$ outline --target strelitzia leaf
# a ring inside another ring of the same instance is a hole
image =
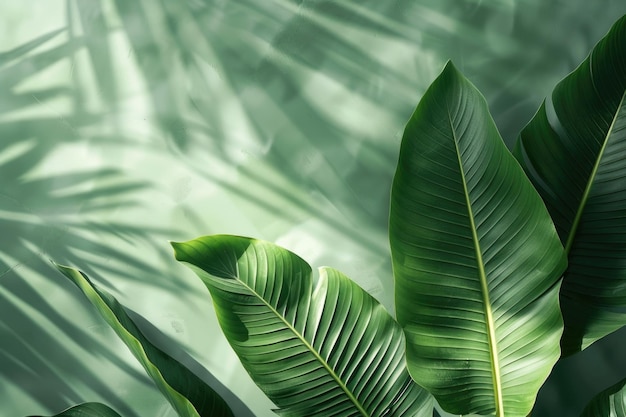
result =
[[[257,384],[279,408],[276,412],[283,416],[432,416],[432,398],[412,381],[407,372],[404,357],[404,339],[400,327],[376,300],[343,274],[331,268],[321,268],[318,276],[314,278],[310,266],[297,255],[270,243],[238,236],[219,235],[202,237],[185,243],[173,243],[176,259],[189,265],[200,277],[211,293],[220,325],[243,365]]]
[[[114,297],[91,282],[85,274],[75,269],[66,266],[56,265],[57,269],[78,286],[83,293],[139,361],[162,393],[181,417],[233,417],[233,413],[223,399],[208,385],[176,360],[152,344],[141,332],[125,311],[123,307]]]
[[[449,63],[426,92],[405,129],[392,190],[390,221],[390,239],[394,272],[397,319],[404,329],[407,340],[407,361],[411,376],[434,395],[444,410],[454,414],[494,414],[499,417],[528,416],[538,391],[560,354],[559,341],[562,331],[562,321],[558,301],[560,277],[566,266],[566,258],[551,220],[540,198],[503,142],[488,111],[485,100],[475,87]]]
[[[564,354],[575,353],[626,324],[626,21],[626,15],[616,22],[607,35],[595,47],[587,59],[573,72],[559,83],[521,134],[516,145],[515,155],[544,200],[553,219],[568,256],[569,265],[564,277],[561,293],[561,303],[565,324],[562,346]]]
[[[49,417],[121,417],[118,413],[109,407],[100,403],[90,402],[77,405],[67,409],[58,414]],[[43,417],[41,416],[30,416],[33,417]]]
[[[581,417],[626,417],[626,379],[621,381],[595,396],[589,403],[581,414]]]

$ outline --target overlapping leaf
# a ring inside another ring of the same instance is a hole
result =
[[[143,366],[148,374],[181,417],[232,417],[233,413],[221,397],[210,387],[194,374],[181,364],[151,343],[141,332],[116,299],[105,291],[96,287],[85,274],[75,269],[63,266],[56,265],[60,272],[76,284],[102,316],[105,321],[109,324]]]
[[[295,254],[269,243],[242,237],[220,235],[203,237],[184,243],[173,243],[177,260],[187,263],[196,271],[211,293],[220,324],[226,336],[252,378],[278,407],[277,413],[284,416],[432,416],[432,398],[411,380],[406,369],[404,354],[404,339],[400,327],[377,301],[344,275],[332,268],[322,268],[318,277],[313,278],[311,267]]]
[[[390,234],[394,272],[397,316],[406,333],[408,368],[413,378],[432,393],[446,411],[456,414],[476,413],[503,416],[526,416],[532,408],[538,390],[558,358],[562,323],[558,302],[559,278],[566,265],[564,252],[549,216],[539,196],[503,143],[480,93],[449,63],[425,94],[406,127],[392,190]]]
[[[99,403],[92,402],[90,403],[85,403],[74,406],[70,408],[50,417],[121,417],[118,413],[109,407],[103,404]]]
[[[604,39],[597,44],[588,58],[572,73],[560,82],[518,139],[515,154],[547,205],[568,255],[569,264],[561,291],[561,302],[565,324],[563,343],[564,354],[577,352],[626,323],[626,16],[618,20]]]
[[[586,407],[580,417],[626,417],[626,379],[625,379],[603,391],[594,397]]]

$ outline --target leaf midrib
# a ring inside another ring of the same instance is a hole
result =
[[[616,121],[626,98],[626,89],[622,95],[620,102],[617,107],[610,126],[606,134],[605,135],[604,142],[597,157],[580,202],[565,246],[565,251],[568,256],[573,245],[578,228],[592,187],[598,170],[606,149]]]
[[[482,253],[478,236],[468,189],[462,160],[455,128],[448,107],[448,119],[453,137],[465,198],[475,251],[483,300],[488,339],[495,400],[496,417],[504,417],[504,410],[499,360],[497,349],[497,342],[495,332],[495,326],[489,293],[489,291]]]
[[[365,417],[371,417],[369,413],[367,412],[345,384],[328,364],[313,347],[289,322],[285,320],[283,316],[257,292],[240,279],[239,269],[239,265],[236,264],[237,271],[236,272],[237,281],[244,287],[257,297],[278,319],[284,323],[287,327],[305,346],[314,356],[335,381],[353,403],[360,413]]]

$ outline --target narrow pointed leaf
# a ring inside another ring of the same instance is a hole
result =
[[[501,140],[483,97],[449,62],[442,73],[429,88],[406,126],[392,189],[390,224],[390,239],[394,272],[397,319],[406,332],[408,370],[414,379],[433,394],[444,410],[454,414],[494,414],[499,417],[527,416],[533,406],[537,392],[560,355],[559,342],[562,331],[562,322],[558,302],[559,278],[566,265],[564,252],[549,216],[539,196]]]
[[[515,151],[516,156],[546,203],[568,255],[568,268],[565,274],[561,291],[561,302],[565,325],[565,331],[562,343],[564,354],[569,354],[582,350],[595,341],[626,324],[626,16],[621,18],[595,47],[589,57],[572,73],[560,82],[518,139]]]
[[[139,361],[162,393],[181,417],[232,417],[233,413],[223,399],[209,386],[189,370],[173,358],[152,344],[141,332],[125,311],[123,307],[114,297],[91,282],[85,274],[75,269],[64,266],[56,265],[58,269],[78,287]]]
[[[85,403],[74,406],[58,414],[54,415],[50,417],[121,417],[118,413],[109,407],[105,405],[100,403],[91,402],[89,403]],[[39,416],[31,416],[34,417],[41,417]]]
[[[184,243],[173,243],[176,259],[189,265],[203,281],[211,293],[220,324],[231,345],[251,377],[279,408],[276,412],[283,416],[432,416],[432,397],[411,380],[406,369],[404,354],[404,339],[400,327],[376,300],[341,273],[331,268],[321,268],[318,276],[314,278],[310,266],[298,256],[273,244],[243,237],[219,235],[203,237]]]
[[[626,378],[600,393],[591,400],[581,415],[581,417],[626,417]]]

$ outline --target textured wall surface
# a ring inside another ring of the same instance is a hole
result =
[[[403,127],[426,88],[449,59],[483,92],[505,140],[510,145],[556,82],[577,66],[626,8],[624,1],[466,0],[323,1],[319,0],[33,0],[0,4],[0,381],[0,414],[10,416],[57,412],[80,401],[105,401],[126,417],[175,415],[131,355],[73,285],[50,267],[49,259],[80,268],[165,334],[154,333],[163,345],[204,367],[260,417],[272,417],[272,405],[247,376],[219,330],[206,289],[188,270],[174,262],[168,242],[214,233],[242,234],[273,241],[299,254],[314,266],[330,265],[346,273],[391,309],[393,297],[387,226],[389,192]],[[576,415],[592,394],[624,377],[626,365],[618,347],[626,333],[619,332],[585,352],[560,364],[539,395],[535,416]]]

